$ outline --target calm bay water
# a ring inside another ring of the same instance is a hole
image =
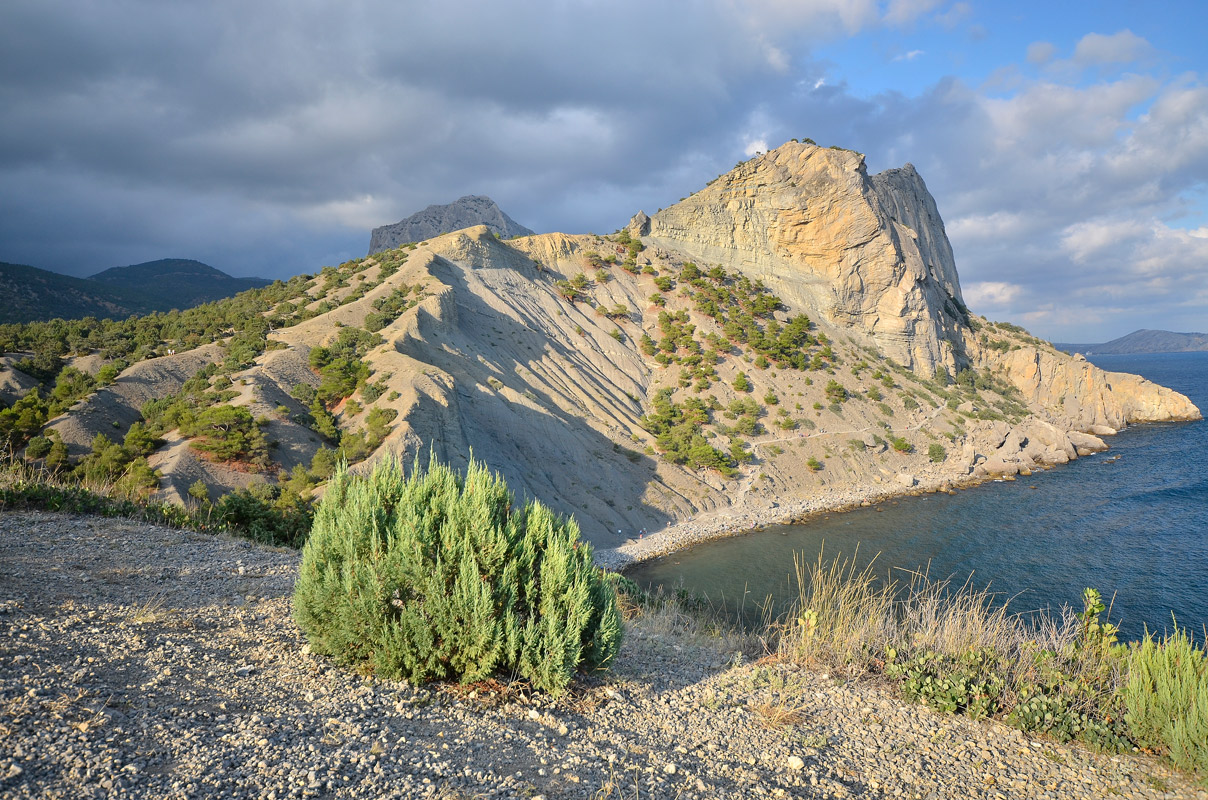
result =
[[[994,482],[950,495],[911,497],[794,526],[782,526],[700,545],[633,568],[627,574],[643,585],[681,586],[751,615],[770,596],[778,608],[797,594],[790,577],[795,552],[811,562],[820,554],[850,556],[858,550],[860,564],[873,560],[881,576],[895,568],[928,569],[931,578],[951,578],[1002,593],[1017,612],[1079,604],[1083,587],[1092,586],[1114,601],[1112,616],[1128,638],[1140,638],[1144,629],[1168,630],[1172,617],[1199,632],[1208,622],[1208,421],[1134,426],[1108,440],[1111,450],[1011,482]],[[1136,373],[1183,393],[1208,413],[1208,352],[1136,356],[1095,356],[1090,360],[1106,370]]]

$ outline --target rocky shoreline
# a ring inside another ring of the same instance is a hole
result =
[[[950,493],[999,480],[1016,480],[1014,475],[962,474],[949,470],[937,469],[907,476],[902,482],[860,485],[834,489],[826,493],[791,501],[723,509],[674,524],[636,539],[631,539],[620,547],[595,550],[595,559],[598,566],[619,571],[643,561],[656,558],[712,540],[754,532],[770,526],[803,523],[816,516],[847,511],[898,498],[940,492]]]
[[[0,797],[33,798],[488,798],[913,798],[1205,798],[1207,794],[1154,758],[1101,755],[991,723],[977,723],[901,703],[877,687],[766,659],[754,637],[705,631],[675,611],[632,611],[620,657],[607,673],[577,680],[572,692],[555,703],[514,684],[490,682],[471,687],[417,686],[356,676],[312,655],[289,613],[298,552],[123,520],[33,512],[0,512]]]

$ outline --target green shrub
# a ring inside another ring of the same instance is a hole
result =
[[[825,390],[826,396],[832,403],[842,403],[847,399],[848,395],[846,388],[836,381],[832,379],[828,383]]]
[[[240,530],[246,537],[258,542],[296,548],[301,547],[305,541],[311,525],[311,517],[309,509],[303,506],[282,509],[275,506],[273,502],[279,495],[277,488],[260,485],[234,491],[224,495],[214,508],[214,517],[222,527]]]
[[[921,702],[945,713],[962,713],[976,719],[993,715],[998,711],[1005,684],[992,649],[969,650],[957,656],[945,656],[927,649],[905,663],[889,663],[886,667],[886,676],[902,678],[902,695],[910,702]]]
[[[1208,662],[1203,649],[1195,647],[1185,630],[1176,626],[1174,633],[1159,644],[1150,635],[1133,649],[1129,659],[1128,680],[1123,690],[1124,700],[1128,710],[1126,718],[1132,738],[1141,746],[1167,752],[1174,763],[1185,769],[1197,771],[1202,778],[1208,778]]]
[[[501,478],[472,460],[464,478],[432,458],[426,472],[416,466],[408,477],[396,459],[381,459],[367,477],[354,476],[339,467],[318,507],[295,589],[294,612],[314,651],[387,678],[403,677],[415,682],[441,678],[473,683],[496,673],[514,674],[555,695],[566,688],[576,668],[599,669],[610,663],[620,644],[621,624],[614,589],[592,562],[591,547],[578,540],[578,526],[535,501],[513,510],[513,497]]]
[[[930,460],[934,463],[941,463],[946,459],[947,455],[946,449],[940,443],[931,443],[928,447],[928,455]]]
[[[43,458],[50,453],[51,446],[51,442],[48,438],[38,435],[31,438],[26,448],[26,455],[28,458],[35,459]]]

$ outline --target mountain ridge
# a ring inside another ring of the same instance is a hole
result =
[[[268,285],[270,281],[258,278],[235,278],[201,262],[189,259],[161,259],[139,264],[107,269],[85,278],[77,278],[37,267],[0,262],[0,289],[9,302],[0,308],[0,323],[19,323],[48,320],[53,318],[76,319],[88,316],[109,319],[194,306],[231,296],[247,289]]]
[[[1070,352],[1080,352],[1088,355],[1095,354],[1134,354],[1208,351],[1208,333],[1186,333],[1149,329],[1140,329],[1115,339],[1101,344],[1085,344],[1063,343],[1054,345],[1060,349]]]
[[[429,452],[458,469],[473,455],[499,471],[514,490],[576,517],[603,559],[617,563],[692,539],[905,492],[944,489],[993,477],[1023,474],[1107,447],[1102,438],[1129,424],[1200,417],[1187,398],[1134,376],[1103,372],[1010,324],[990,322],[966,310],[935,201],[912,168],[868,176],[857,154],[792,143],[743,164],[686,200],[609,237],[552,233],[501,241],[486,225],[463,229],[241,295],[209,345],[176,338],[190,326],[166,319],[156,333],[135,332],[150,354],[49,423],[46,435],[63,440],[72,457],[87,461],[98,432],[115,437],[138,421],[163,433],[148,465],[163,472],[159,497],[184,502],[199,483],[213,494],[261,484],[275,491],[316,492],[334,452],[364,464],[391,453],[409,460]],[[229,428],[243,430],[232,459],[215,456]],[[174,405],[147,404],[148,391]],[[217,409],[228,416],[207,427]]]

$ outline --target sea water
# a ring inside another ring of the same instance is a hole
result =
[[[1083,588],[1096,587],[1112,605],[1111,616],[1127,639],[1139,638],[1144,632],[1169,630],[1173,620],[1201,636],[1208,621],[1208,421],[1136,425],[1107,440],[1111,450],[1012,481],[990,482],[952,495],[938,494],[905,498],[818,519],[709,542],[635,567],[626,573],[641,584],[683,588],[706,595],[712,603],[753,621],[771,600],[773,613],[784,609],[798,592],[792,574],[795,555],[812,564],[820,555],[854,557],[861,566],[872,561],[877,575],[908,581],[908,570],[925,570],[930,577],[989,588],[1020,612],[1080,605]],[[1092,362],[1108,371],[1135,373],[1185,394],[1208,414],[1208,352],[1131,356],[1091,356]]]

